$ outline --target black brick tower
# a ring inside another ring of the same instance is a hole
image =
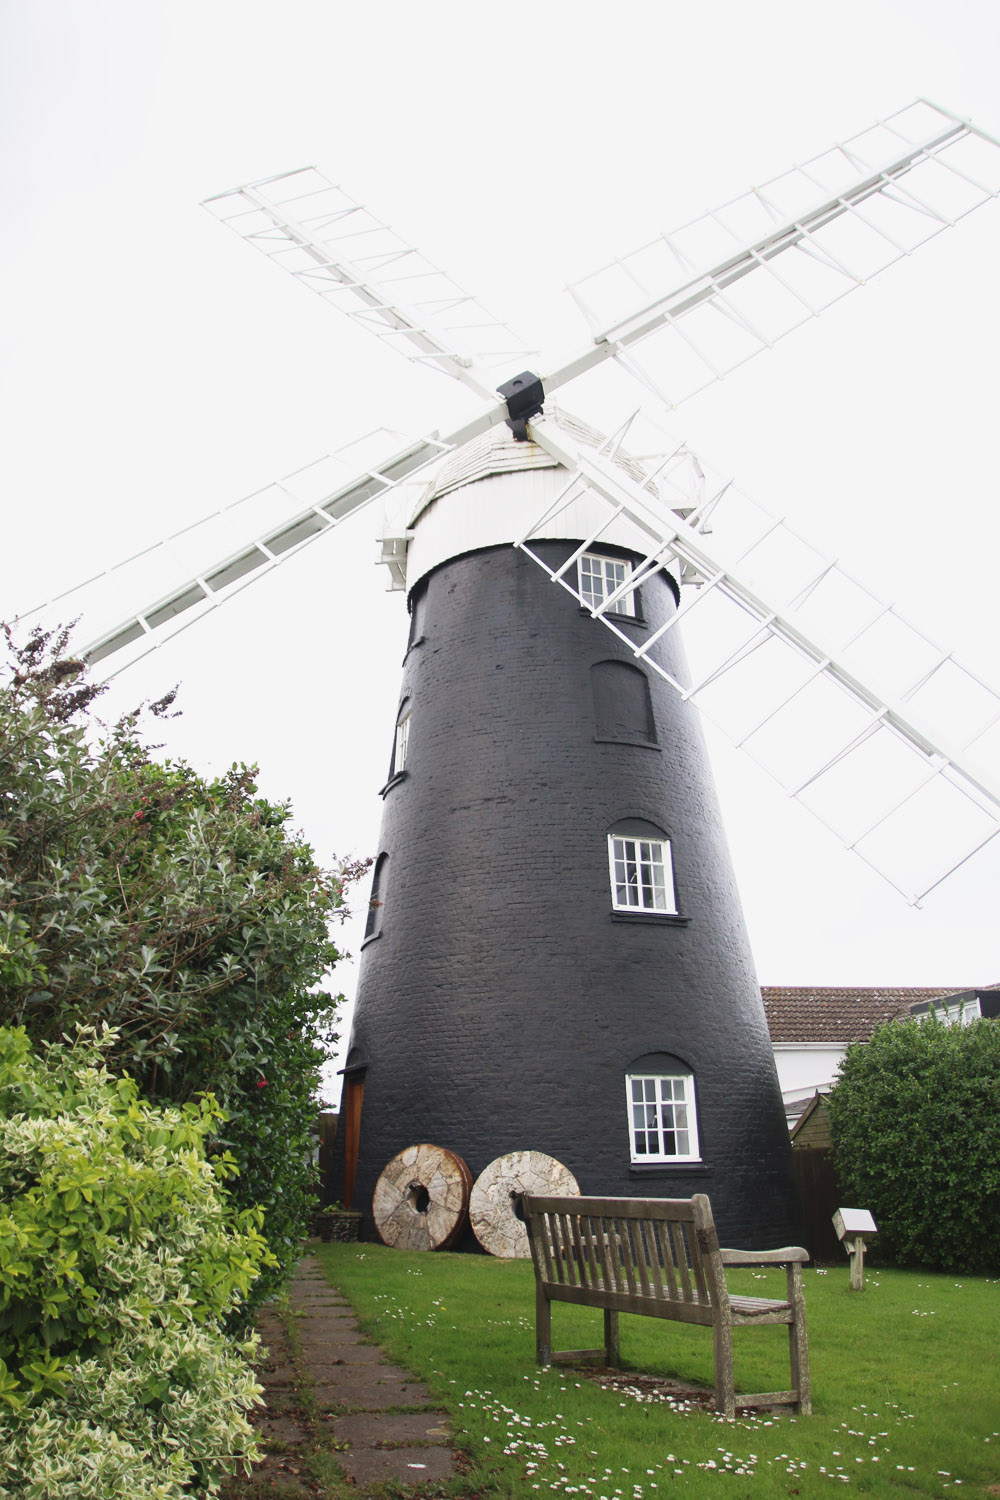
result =
[[[377,1175],[402,1147],[426,1141],[459,1153],[476,1176],[499,1154],[526,1148],[546,1152],[570,1167],[585,1194],[710,1197],[723,1242],[754,1247],[794,1242],[800,1235],[786,1126],[761,999],[696,712],[569,594],[510,542],[524,489],[557,479],[560,471],[497,473],[540,451],[506,438],[492,443],[507,459],[489,459],[426,507],[414,525],[455,539],[410,552],[411,634],[403,669],[398,728],[387,786],[369,927],[363,950],[343,1109],[349,1175],[355,1150],[354,1206],[368,1213]],[[609,860],[609,840],[618,837],[618,853],[665,850],[667,896],[629,895]],[[663,1121],[657,1078],[686,1098],[688,1112],[669,1116],[677,1132],[637,1137],[634,1095],[653,1089],[655,1120]],[[644,582],[630,612],[659,625],[676,609],[676,585],[662,572]],[[556,536],[535,545],[551,567],[561,564],[580,543]],[[678,633],[670,630],[656,649],[677,671]],[[602,557],[639,561],[614,542],[600,544]],[[626,637],[632,628],[626,614],[615,618]]]

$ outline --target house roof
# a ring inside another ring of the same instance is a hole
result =
[[[761,992],[772,1043],[846,1043],[867,1040],[876,1026],[888,1020],[907,1015],[911,1006],[968,992],[968,986],[945,988],[762,987]]]

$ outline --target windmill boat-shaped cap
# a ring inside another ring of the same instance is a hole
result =
[[[558,467],[558,460],[534,441],[517,439],[507,424],[500,424],[453,453],[443,463],[425,498],[424,503],[451,490],[489,476],[532,469]],[[546,412],[560,429],[589,449],[600,450],[608,445],[608,436],[590,424],[573,415],[554,402],[548,402]],[[618,447],[612,459],[640,484],[646,482],[646,473],[640,462]]]
[[[507,424],[498,424],[448,455],[419,497],[408,518],[404,584],[409,590],[446,558],[519,540],[530,534],[533,539],[580,539],[600,530],[602,543],[642,555],[649,542],[625,516],[608,522],[606,504],[585,485],[577,481],[556,456],[536,442],[515,437]],[[550,401],[544,413],[557,430],[582,448],[605,458],[656,499],[660,491],[640,461],[604,433]],[[513,475],[519,476],[519,484],[510,484]]]
[[[428,487],[413,519],[417,518],[421,510],[434,499],[460,487],[491,476],[541,468],[556,468],[558,461],[534,441],[516,439],[506,423],[499,424],[449,455]],[[553,410],[553,414],[563,426],[566,416]],[[601,439],[595,431],[591,446],[595,446]]]

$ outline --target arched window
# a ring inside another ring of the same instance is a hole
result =
[[[397,716],[392,762],[390,773],[390,778],[401,775],[405,769],[409,740],[411,705],[410,699],[404,699]]]
[[[410,601],[410,622],[407,651],[424,639],[424,622],[426,610],[426,601],[427,585],[425,580],[412,595]]]
[[[673,1162],[691,1162],[700,1160],[694,1073],[680,1058],[659,1052],[635,1060],[626,1073],[626,1094],[629,1128],[631,1161],[636,1165]]]
[[[369,900],[369,906],[365,932],[365,940],[378,936],[381,932],[384,908],[388,855],[382,852],[376,861]]]
[[[615,824],[608,835],[609,867],[613,909],[620,912],[672,915],[678,914],[670,839],[665,832],[654,824],[638,819],[628,819]]]
[[[597,738],[648,745],[656,744],[656,733],[648,680],[644,672],[630,663],[617,660],[605,660],[594,664],[590,669]]]

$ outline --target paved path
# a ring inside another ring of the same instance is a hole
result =
[[[256,1324],[269,1354],[258,1375],[265,1388],[266,1409],[256,1419],[266,1456],[249,1479],[233,1481],[224,1492],[228,1500],[272,1494],[276,1497],[321,1496],[328,1493],[320,1475],[334,1462],[361,1494],[369,1484],[390,1482],[417,1487],[436,1484],[458,1474],[446,1413],[436,1406],[427,1386],[385,1360],[377,1346],[363,1342],[351,1307],[327,1281],[314,1258],[308,1255],[299,1265],[288,1295],[293,1312],[291,1341],[276,1309],[264,1308]]]

